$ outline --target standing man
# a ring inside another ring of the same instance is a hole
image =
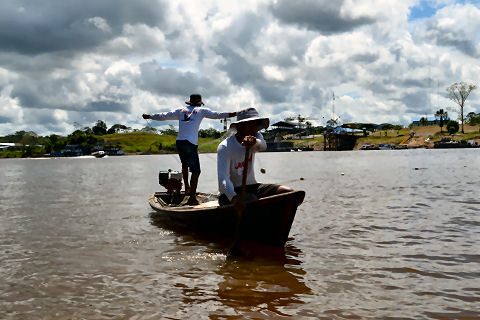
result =
[[[255,108],[249,108],[238,112],[236,122],[231,123],[230,128],[236,131],[235,135],[231,136],[220,143],[217,150],[217,160],[218,180],[220,196],[219,201],[219,205],[233,204],[237,212],[241,212],[245,207],[245,200],[240,199],[240,195],[242,184],[242,179],[245,157],[246,148],[250,148],[250,153],[248,161],[246,183],[246,189],[247,199],[252,200],[286,192],[293,191],[290,187],[273,184],[262,184],[257,182],[254,173],[254,165],[255,153],[266,149],[267,145],[262,135],[259,131],[269,126],[269,119],[260,117]]]
[[[164,120],[179,120],[179,128],[176,143],[177,150],[179,154],[182,165],[182,173],[185,185],[185,193],[190,195],[188,202],[189,206],[198,204],[196,197],[196,192],[200,171],[201,173],[198,152],[198,132],[200,124],[203,118],[218,119],[232,117],[236,116],[237,112],[217,112],[203,106],[202,98],[200,94],[190,94],[190,101],[185,102],[188,106],[178,108],[170,112],[153,114],[154,115],[143,114],[143,118],[161,121]],[[190,182],[188,181],[189,169],[192,174]]]

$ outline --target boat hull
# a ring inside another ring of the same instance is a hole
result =
[[[150,206],[160,214],[168,216],[169,220],[176,226],[204,233],[209,233],[232,238],[236,235],[237,222],[240,223],[239,236],[244,239],[269,245],[283,247],[287,240],[298,206],[304,201],[305,191],[293,191],[287,193],[271,196],[247,203],[247,208],[243,211],[240,221],[232,205],[221,206],[210,196],[209,201],[196,206],[168,206],[165,200],[169,196],[164,192],[158,192],[152,195],[149,200]],[[206,195],[199,194],[199,199]]]

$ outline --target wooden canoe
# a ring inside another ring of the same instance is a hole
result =
[[[237,215],[232,205],[218,206],[218,196],[199,193],[197,197],[201,204],[194,206],[183,205],[187,199],[183,194],[173,197],[165,192],[157,192],[149,198],[149,205],[160,214],[166,215],[171,222],[179,227],[204,233],[209,233],[234,238],[237,224]],[[240,238],[269,245],[283,247],[287,240],[298,206],[304,201],[305,191],[293,191],[286,193],[267,197],[248,203],[242,215],[240,230]]]

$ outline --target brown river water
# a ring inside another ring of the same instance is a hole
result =
[[[226,259],[229,243],[170,230],[155,222],[147,200],[150,193],[162,190],[157,181],[158,170],[180,169],[178,155],[130,156],[97,158],[31,159],[0,159],[0,319],[480,319],[480,149],[418,150],[262,153],[257,156],[255,167],[258,181],[280,183],[306,191],[305,201],[299,208],[284,251],[264,249],[262,253],[235,260]],[[202,173],[198,191],[216,192],[216,154],[201,154]]]

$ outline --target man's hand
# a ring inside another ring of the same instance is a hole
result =
[[[255,146],[256,141],[256,137],[252,136],[245,136],[241,144],[247,148],[251,148],[254,144]]]
[[[152,117],[148,114],[144,114],[141,116],[145,119],[149,119]]]
[[[246,203],[251,202],[258,200],[258,199],[255,194],[246,192],[244,201],[241,200],[239,195],[234,196],[231,201],[234,207],[234,210],[239,214],[240,214],[244,211],[246,207]]]
[[[242,213],[246,206],[245,202],[241,200],[239,195],[237,195],[232,198],[231,203],[233,204],[234,208],[234,210],[238,213],[236,214],[240,214]]]

